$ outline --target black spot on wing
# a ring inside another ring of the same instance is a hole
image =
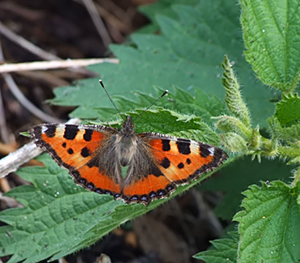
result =
[[[62,145],[63,148],[66,148],[67,144],[66,146],[66,142],[63,142]]]
[[[170,140],[162,139],[163,147],[163,151],[169,151],[171,147],[170,146]]]
[[[160,164],[163,168],[167,169],[170,165],[170,160],[169,159],[165,157]]]
[[[177,141],[180,142],[190,143],[190,140],[189,139],[177,138]]]
[[[93,130],[86,130],[84,135],[83,136],[84,140],[86,141],[90,141],[92,138]]]
[[[70,155],[74,153],[73,149],[71,148],[70,147],[67,151]]]
[[[94,167],[99,167],[99,162],[97,158],[95,158],[93,159],[87,163],[87,164],[89,168]]]
[[[63,137],[68,140],[72,140],[75,139],[76,136],[78,132],[79,131],[78,126],[74,125],[66,125],[65,128],[64,136]]]
[[[161,171],[156,165],[152,164],[150,168],[150,174],[152,174],[157,177],[162,176],[163,176],[163,173]]]
[[[48,138],[53,138],[55,136],[56,130],[56,126],[54,125],[48,125],[46,130],[45,133]]]
[[[213,159],[213,163],[219,164],[220,163],[224,163],[222,162],[226,160],[227,158],[228,160],[228,155],[222,150],[219,148],[215,148],[214,151]]]
[[[87,147],[84,147],[81,151],[81,156],[85,158],[91,155],[90,154],[90,153]]]
[[[183,139],[181,139],[176,142],[178,149],[179,153],[183,154],[187,154],[186,155],[191,153],[190,146],[190,142],[189,140],[185,140],[188,142],[183,141]]]
[[[201,157],[205,158],[207,157],[211,154],[209,150],[209,149],[211,146],[204,144],[200,144],[200,148],[199,152]]]
[[[191,160],[188,158],[187,157],[186,162],[187,164],[191,164]]]
[[[183,162],[179,163],[177,167],[180,169],[184,168],[184,164],[182,163]]]

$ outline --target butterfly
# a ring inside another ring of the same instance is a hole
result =
[[[223,163],[229,156],[221,149],[211,145],[195,141],[152,132],[136,134],[131,116],[127,116],[120,130],[105,126],[99,125],[42,124],[32,127],[29,131],[37,146],[48,152],[57,163],[64,168],[68,169],[75,183],[90,191],[100,194],[110,194],[116,199],[121,199],[126,203],[141,203],[147,206],[154,200],[168,197],[171,193],[175,191],[178,185],[187,184],[192,180],[196,180],[203,174],[212,171]],[[127,167],[126,176],[122,177],[122,167]]]

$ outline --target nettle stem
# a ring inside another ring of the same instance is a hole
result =
[[[259,163],[262,156],[273,158],[277,157],[288,160],[288,164],[292,164],[300,165],[300,127],[299,122],[300,98],[297,93],[291,94],[291,89],[287,92],[283,90],[282,100],[276,104],[276,110],[274,115],[267,120],[269,126],[271,138],[266,138],[261,135],[259,127],[252,128],[250,116],[250,112],[242,96],[240,85],[235,75],[228,57],[225,55],[222,65],[224,71],[222,79],[222,83],[226,91],[226,102],[230,115],[224,115],[213,118],[217,119],[216,126],[222,132],[219,136],[221,142],[228,151],[242,155],[252,155],[252,160],[257,156]],[[300,166],[294,174],[293,186],[300,180]],[[290,126],[287,125],[291,122]]]
[[[264,155],[269,157],[273,157],[277,155],[278,153],[278,151],[277,144],[273,144],[272,141],[264,137],[261,137],[261,149]]]
[[[285,146],[278,146],[278,152],[280,157],[283,158],[294,159],[298,157],[299,159],[300,157],[300,148]]]
[[[297,186],[296,185],[300,180],[300,167],[297,167],[299,168],[295,171],[294,175],[294,179],[291,185],[293,187]]]

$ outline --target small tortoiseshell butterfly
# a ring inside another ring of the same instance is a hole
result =
[[[131,116],[128,116],[120,131],[110,127],[95,125],[42,124],[34,126],[29,132],[34,139],[37,146],[48,152],[57,163],[68,170],[75,183],[80,185],[86,189],[101,194],[108,194],[113,195],[115,199],[121,199],[126,203],[141,203],[148,206],[152,200],[168,197],[179,185],[188,183],[199,178],[201,174],[208,173],[222,164],[229,157],[224,151],[214,146],[194,141],[151,132],[147,133],[136,134]],[[128,167],[126,176],[122,177],[122,167]]]

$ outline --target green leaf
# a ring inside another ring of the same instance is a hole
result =
[[[299,261],[300,257],[300,251],[298,245],[300,242],[300,214],[299,205],[297,202],[300,192],[300,184],[298,183],[296,187],[292,188],[279,181],[275,181],[270,184],[262,183],[262,188],[254,185],[244,192],[246,197],[243,202],[244,211],[239,212],[234,218],[239,224],[239,229],[240,237],[238,259],[239,263],[257,262],[292,263]]]
[[[277,159],[273,160],[262,158],[261,163],[251,160],[251,157],[247,156],[242,158],[235,158],[234,165],[227,165],[222,170],[222,176],[211,178],[204,182],[198,187],[201,191],[205,190],[214,191],[220,191],[225,193],[224,196],[214,211],[217,216],[225,220],[231,220],[234,215],[240,210],[240,205],[244,197],[241,193],[247,189],[250,184],[258,184],[262,180],[264,181],[281,180],[285,182],[290,182],[292,174],[291,171],[291,167],[288,166],[283,162]]]
[[[101,198],[94,193],[90,193],[75,185],[67,174],[67,171],[58,167],[50,157],[45,155],[39,159],[45,160],[46,165],[51,164],[50,168],[40,167],[28,167],[20,169],[18,173],[22,178],[33,183],[33,186],[20,186],[10,191],[6,195],[19,201],[25,207],[6,210],[0,213],[1,220],[9,225],[0,228],[0,247],[3,248],[0,252],[1,256],[8,255],[13,255],[9,262],[17,262],[27,259],[23,262],[36,262],[62,252],[65,254],[71,253],[81,247],[87,246],[95,241],[91,239],[91,227],[98,225],[97,234],[104,235],[110,229],[106,226],[111,226],[117,222],[111,217],[116,214],[115,208],[121,204],[112,200],[112,198],[105,196]]]
[[[220,2],[210,1],[199,1],[199,4],[193,7],[181,5],[176,5],[172,7],[178,17],[174,19],[164,16],[158,16],[157,20],[161,31],[161,35],[154,35],[136,34],[131,37],[134,47],[114,45],[111,46],[112,51],[120,61],[120,65],[105,63],[88,67],[99,74],[112,97],[116,95],[125,97],[130,100],[136,101],[134,91],[155,95],[153,86],[157,86],[164,90],[169,89],[172,93],[175,89],[174,86],[179,87],[193,95],[194,89],[190,87],[199,87],[209,96],[214,96],[218,101],[223,101],[225,93],[221,83],[222,70],[221,65],[225,52],[235,64],[235,69],[239,74],[240,81],[244,87],[243,95],[252,115],[252,121],[262,127],[266,126],[265,120],[274,112],[274,104],[269,101],[276,95],[257,81],[250,67],[242,56],[243,48],[241,39],[239,19],[240,13],[239,7],[234,0]],[[79,106],[71,115],[75,117],[99,118],[98,108],[111,108],[112,106],[108,98],[104,94],[98,82],[98,77],[81,81],[74,87],[62,87],[54,90],[56,98],[52,101],[60,105]],[[192,114],[202,116],[203,110],[199,108],[191,109],[184,107],[184,113],[179,106],[176,110],[187,115],[186,110],[190,110]],[[108,114],[100,117],[104,119],[109,118]]]
[[[290,94],[286,95],[282,94],[282,100],[276,104],[276,110],[275,115],[282,126],[291,126],[291,124],[297,124],[300,119],[300,97],[296,94]]]
[[[267,120],[273,137],[277,139],[284,140],[299,140],[300,138],[300,124],[294,125],[293,125],[290,127],[286,127],[282,128],[280,124],[280,123],[276,117],[272,116]]]
[[[172,109],[182,114],[191,115],[194,113],[198,113],[201,117],[203,119],[208,123],[213,124],[211,117],[221,115],[225,110],[225,104],[212,94],[211,96],[207,94],[196,87],[192,87],[191,89],[195,95],[193,96],[187,92],[174,86],[174,93],[170,92],[169,91],[168,95],[156,102],[151,108],[159,107],[163,107],[166,109]],[[143,109],[152,104],[164,91],[156,87],[156,95],[150,95],[146,93],[138,92],[135,93],[136,97],[138,101],[134,101],[127,98],[123,96],[114,96],[114,100],[118,107],[120,111],[131,111],[138,108]],[[95,108],[98,112],[99,116],[105,116],[106,108]]]
[[[143,28],[138,32],[143,33],[154,33],[159,30],[159,26],[155,20],[155,16],[160,15],[162,15],[175,19],[177,18],[176,14],[172,7],[175,4],[184,4],[188,5],[195,6],[199,3],[199,0],[160,0],[150,5],[146,5],[142,6],[139,7],[139,11],[140,11],[149,18],[152,22],[152,23]]]
[[[173,132],[172,135],[177,137],[186,138],[190,138],[193,140],[202,142],[206,142],[207,144],[216,145],[220,145],[220,142],[219,135],[214,132],[209,126],[202,122],[200,122],[197,130],[194,130],[190,129],[186,131],[177,132]]]
[[[247,59],[260,79],[266,84],[276,88],[283,92],[291,92],[296,86],[299,80],[300,66],[300,33],[300,21],[299,2],[295,0],[277,0],[273,1],[247,0],[240,0],[242,11],[241,20],[245,45],[247,49],[245,53]]]
[[[208,263],[235,263],[236,261],[238,246],[238,241],[239,237],[237,232],[233,232],[229,233],[232,238],[225,238],[217,240],[211,241],[212,245],[215,247],[215,250],[211,250],[205,251],[199,253],[194,256],[196,259],[203,260]]]
[[[133,112],[130,112],[129,114],[133,119],[138,118],[135,122],[135,131],[138,133],[146,132],[150,131],[177,136],[180,134],[184,134],[184,137],[190,139],[197,140],[201,139],[202,142],[210,143],[215,142],[218,146],[218,136],[209,126],[202,122],[200,117],[190,115],[186,115],[178,114],[177,112],[158,107],[155,109],[146,111],[145,113],[143,109],[138,109]],[[128,114],[124,114],[124,118],[128,115]],[[198,134],[196,133],[202,133],[202,135]]]

